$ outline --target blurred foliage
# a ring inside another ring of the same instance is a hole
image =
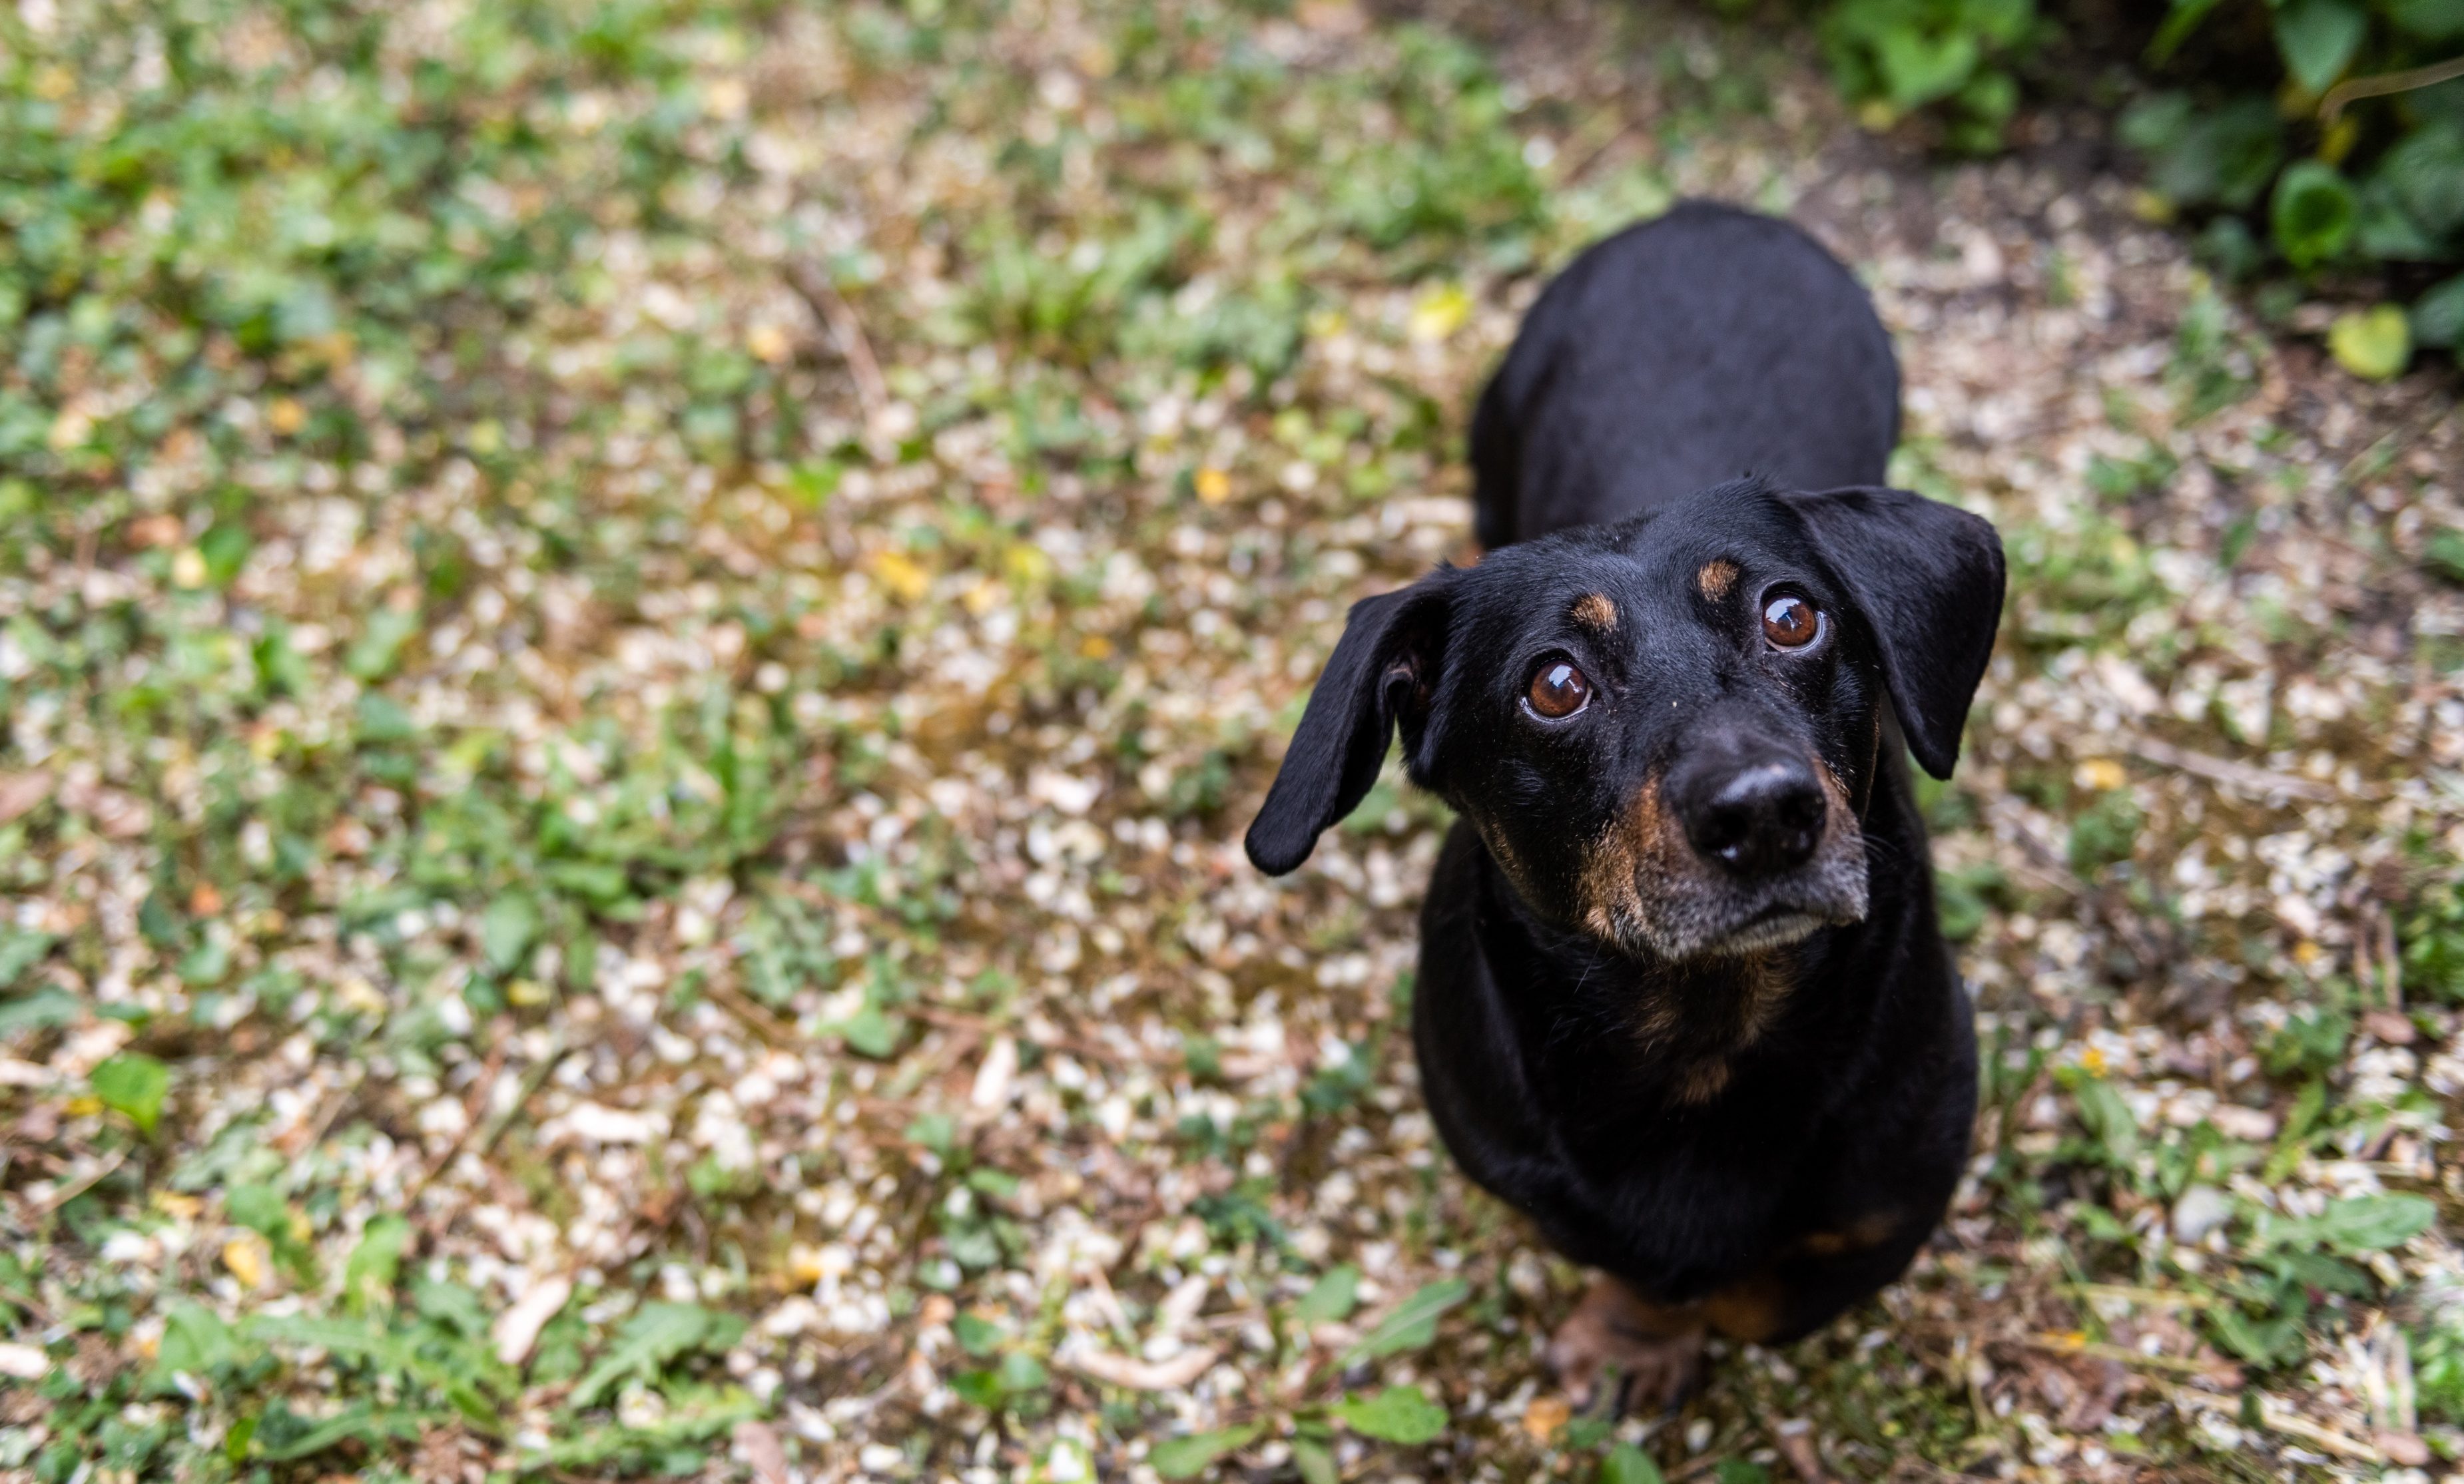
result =
[[[2308,279],[2338,270],[2382,268],[2413,305],[2346,317],[2331,346],[2347,370],[2379,380],[2400,373],[2416,346],[2454,350],[2464,330],[2464,0],[2170,0],[2146,35],[2117,135],[2145,164],[2150,211],[2203,219],[2202,247],[2232,278],[2280,267]],[[1922,110],[1948,147],[1988,154],[2002,147],[2027,75],[2083,28],[2035,0],[1826,0],[1817,26],[1831,70],[1870,126],[1884,127]]]

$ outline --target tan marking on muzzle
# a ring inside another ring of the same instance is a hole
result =
[[[1726,558],[1716,558],[1701,566],[1697,574],[1697,587],[1705,599],[1715,602],[1724,600],[1741,575],[1739,565]]]
[[[1662,802],[1656,775],[1642,786],[1628,808],[1592,847],[1580,882],[1584,927],[1598,937],[1613,942],[1628,941],[1640,929],[1647,912],[1643,882],[1647,873],[1655,889],[1661,889],[1685,868],[1688,856],[1681,826]]]
[[[1575,622],[1593,630],[1604,633],[1615,630],[1617,621],[1617,611],[1613,601],[1603,594],[1590,593],[1577,600],[1571,609],[1571,617]]]

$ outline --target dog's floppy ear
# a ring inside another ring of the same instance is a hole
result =
[[[1311,695],[1265,801],[1244,838],[1248,858],[1266,874],[1280,876],[1296,869],[1311,853],[1320,834],[1349,814],[1375,784],[1397,724],[1403,725],[1407,751],[1418,747],[1443,642],[1453,568],[1441,567],[1410,587],[1360,600],[1350,609],[1347,625]]]
[[[1880,488],[1850,488],[1785,497],[1809,525],[1830,571],[1860,607],[1879,650],[1886,685],[1910,750],[1926,773],[1947,780],[1955,765],[1967,711],[1991,656],[2004,595],[2005,566],[2000,539],[1989,521],[1908,491]]]

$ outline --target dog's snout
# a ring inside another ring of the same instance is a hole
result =
[[[1828,799],[1811,766],[1798,759],[1767,759],[1700,779],[1681,804],[1682,818],[1692,845],[1705,858],[1740,876],[1769,876],[1794,869],[1812,858],[1823,836]]]

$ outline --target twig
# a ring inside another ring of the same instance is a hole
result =
[[[69,1183],[65,1188],[55,1192],[37,1208],[37,1214],[46,1214],[58,1210],[118,1169],[126,1161],[128,1150],[123,1146],[82,1176]]]
[[[890,389],[858,316],[825,273],[809,263],[792,259],[784,265],[788,284],[821,320],[849,372],[868,426],[877,427],[891,401]]]
[[[2180,770],[2216,782],[2255,793],[2277,793],[2317,801],[2331,801],[2343,797],[2338,790],[2302,777],[2181,749],[2152,738],[2133,738],[2128,750],[2148,762]]]
[[[2157,1307],[2211,1308],[2224,1301],[2208,1296],[2123,1285],[2079,1282],[2060,1285],[2065,1292],[2090,1298],[2110,1298]]]
[[[2262,1394],[2256,1412],[2261,1424],[2271,1429],[2313,1444],[2330,1452],[2355,1460],[2378,1464],[2387,1462],[2386,1455],[2377,1448],[2323,1427],[2282,1408]]]
[[[2362,98],[2388,95],[2428,87],[2464,75],[2464,55],[2421,67],[2344,80],[2330,89],[2321,100],[2321,115],[2323,124],[2334,125],[2346,106]]]

